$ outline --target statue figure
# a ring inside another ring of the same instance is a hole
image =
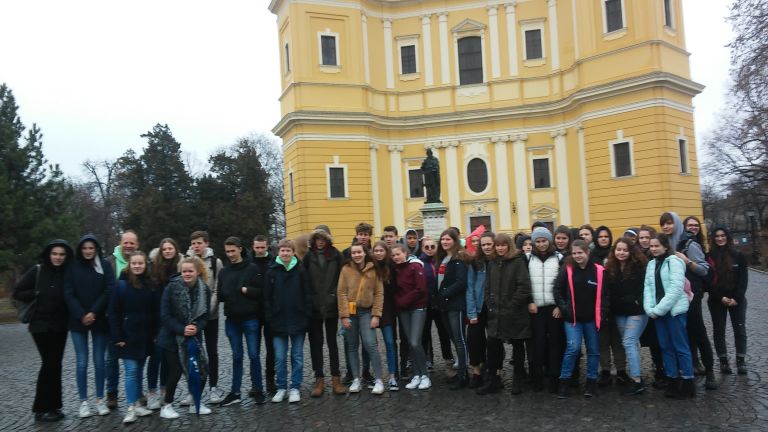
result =
[[[424,186],[426,190],[426,199],[425,203],[443,203],[440,199],[440,174],[439,161],[433,154],[432,149],[427,149],[427,156],[421,166]]]

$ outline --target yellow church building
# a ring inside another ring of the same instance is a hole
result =
[[[447,210],[447,222],[466,233],[480,223],[497,232],[529,231],[534,221],[556,225],[604,224],[617,231],[644,223],[657,224],[662,211],[673,210],[682,215],[702,215],[691,99],[704,88],[690,79],[680,0],[272,0],[268,9],[277,16],[282,81],[281,120],[272,131],[283,140],[287,230],[289,237],[326,223],[342,243],[354,235],[354,225],[363,220],[373,224],[376,236],[385,225],[421,230],[425,192],[420,167],[427,149],[432,149],[440,164],[442,200]]]

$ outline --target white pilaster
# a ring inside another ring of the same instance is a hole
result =
[[[495,165],[498,203],[499,213],[499,227],[502,230],[512,230],[512,225],[510,203],[510,189],[509,185],[507,153],[507,144],[509,140],[508,136],[492,137],[494,145],[495,157]]]
[[[574,60],[578,60],[580,56],[578,30],[578,22],[577,11],[578,13],[577,4],[577,0],[572,0],[572,14],[571,12],[573,23],[572,25],[573,29],[573,33],[574,55]]]
[[[368,38],[368,34],[367,17],[363,12],[362,17],[362,37],[363,53],[364,71],[365,83],[370,85],[370,70],[369,57]],[[375,225],[373,226],[377,227],[380,225]]]
[[[579,123],[576,127],[579,150],[581,175],[581,181],[582,195],[581,199],[583,203],[583,224],[590,224],[590,217],[587,180],[586,162],[585,145],[583,124]]]
[[[449,210],[450,226],[462,227],[460,196],[459,186],[460,182],[455,174],[461,173],[461,168],[458,163],[457,153],[458,141],[447,141],[442,143],[445,147],[445,165],[443,177],[447,178],[454,177],[451,181],[447,181],[448,191],[448,204]]]
[[[558,211],[560,218],[559,224],[571,226],[570,196],[569,193],[568,168],[568,158],[566,148],[566,129],[560,129],[550,133],[550,137],[554,138],[556,171],[557,173]]]
[[[515,76],[519,74],[518,65],[518,56],[517,41],[516,34],[517,36],[516,21],[516,0],[506,5],[506,9],[507,27],[509,75],[511,76]]]
[[[401,154],[403,150],[403,145],[389,145],[388,147],[390,154],[390,169],[392,176],[392,180],[393,218],[394,225],[398,227],[404,227],[405,225],[404,207],[402,167]]]
[[[491,57],[491,62],[492,78],[498,78],[501,76],[500,65],[499,39],[498,22],[498,9],[496,5],[487,7],[490,37]]]
[[[439,26],[440,50],[441,74],[441,84],[449,84],[450,82],[449,50],[449,41],[447,17],[447,12],[442,12],[438,14]]]
[[[426,86],[430,86],[434,84],[433,79],[433,62],[431,42],[431,14],[427,14],[421,16],[422,22],[422,32],[424,59],[424,64],[423,68]]]
[[[551,66],[552,70],[556,70],[560,68],[559,57],[558,21],[557,20],[557,0],[547,0],[548,8],[550,36],[551,54]]]
[[[512,137],[514,141],[513,148],[515,187],[517,205],[518,225],[518,230],[530,230],[530,210],[529,203],[527,165],[525,142],[527,139],[527,134],[520,134]]]
[[[393,55],[392,32],[392,20],[389,18],[383,18],[384,38],[384,45],[385,67],[386,80],[387,88],[394,88],[394,74]]]
[[[379,175],[378,171],[377,154],[379,145],[375,143],[369,142],[370,165],[372,190],[373,208],[373,222],[375,229],[379,230],[382,228],[381,221],[379,187],[378,181]]]

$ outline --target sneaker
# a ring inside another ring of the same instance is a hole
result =
[[[421,377],[419,376],[414,376],[412,379],[405,387],[410,390],[417,389],[419,386],[421,381]]]
[[[79,418],[86,418],[94,415],[93,411],[91,411],[90,407],[87,401],[82,401],[79,410],[78,414]]]
[[[398,391],[399,389],[399,385],[396,379],[392,378],[391,377],[388,383],[389,389],[389,391]]]
[[[263,391],[259,390],[254,390],[250,392],[249,391],[249,396],[253,398],[254,399],[254,403],[258,405],[264,404],[266,401],[266,397]]]
[[[300,390],[298,389],[290,389],[288,399],[289,403],[295,403],[300,401],[301,399]]]
[[[188,406],[193,404],[193,399],[192,395],[188,395],[187,397],[180,402],[180,406]]]
[[[126,414],[122,422],[125,424],[134,423],[137,419],[137,414],[135,411],[135,407],[133,406],[129,406],[127,410]]]
[[[162,406],[160,412],[160,416],[161,418],[170,419],[175,419],[179,418],[179,414],[175,411],[172,405],[173,404],[167,404]]]
[[[278,403],[282,402],[285,398],[287,391],[284,389],[278,389],[275,394],[272,398],[271,401],[274,403]]]
[[[211,387],[209,393],[209,403],[215,404],[219,404],[220,403],[225,399],[222,392],[215,387]]]
[[[194,404],[189,406],[189,414],[192,414],[207,415],[212,413],[211,409],[207,407],[202,403],[200,405],[199,412],[196,410]]]
[[[134,411],[135,413],[138,417],[142,417],[147,416],[152,414],[152,411],[138,404],[134,406]]]
[[[97,402],[96,407],[97,414],[100,416],[104,416],[109,414],[110,410],[107,406],[104,400],[101,400]]]
[[[637,382],[633,380],[632,382],[625,391],[624,394],[627,395],[638,395],[645,391],[647,387],[641,378],[641,381]]]
[[[356,379],[353,379],[351,384],[349,388],[349,392],[352,393],[357,393],[361,391],[361,382],[359,378],[354,378]]]
[[[372,390],[372,394],[379,395],[383,394],[384,390],[384,385],[381,379],[376,379]]]
[[[426,375],[422,375],[418,387],[419,390],[425,390],[430,388],[431,386],[431,382],[430,378]]]
[[[241,398],[240,394],[230,393],[221,401],[220,406],[229,406],[235,404],[237,404],[241,402]]]
[[[156,410],[160,409],[162,405],[161,403],[161,399],[159,396],[155,394],[156,395],[150,395],[148,398],[147,404],[147,408],[150,410]]]

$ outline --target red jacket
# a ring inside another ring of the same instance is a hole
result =
[[[429,298],[423,266],[420,262],[413,261],[395,265],[395,273],[397,288],[395,295],[395,304],[398,311],[405,311],[429,307]]]

